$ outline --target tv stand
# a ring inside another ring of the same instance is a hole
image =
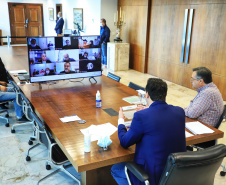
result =
[[[40,91],[42,88],[42,84],[49,84],[54,85],[52,84],[57,84],[57,82],[55,81],[48,81],[44,82],[39,82],[39,87]]]
[[[91,79],[92,79],[96,82],[94,83],[97,83],[96,79],[94,77],[90,77],[89,79],[90,83],[92,83]]]

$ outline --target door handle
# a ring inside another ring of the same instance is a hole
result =
[[[25,25],[23,26],[27,28],[28,27],[26,23]]]
[[[27,20],[26,18],[26,24],[30,23],[29,22],[28,18]]]

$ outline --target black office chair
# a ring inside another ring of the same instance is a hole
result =
[[[108,72],[107,77],[108,77],[118,82],[120,82],[121,77],[118,76],[110,72]]]
[[[136,90],[141,90],[145,91],[145,88],[136,84],[132,82],[130,82],[128,86],[133,89]]]
[[[214,185],[214,180],[215,174],[223,160],[226,155],[226,145],[220,144],[200,151],[188,152],[176,153],[169,155],[166,165],[165,169],[159,181],[159,185]],[[149,185],[149,179],[152,178],[148,176],[148,174],[135,163],[131,162],[126,164],[125,171],[129,184],[131,184],[127,171],[128,170],[137,177],[140,181],[146,183],[144,184]]]
[[[41,179],[39,180],[37,184],[38,184],[45,179],[51,176],[60,171],[62,171],[75,180],[79,185],[81,184],[79,180],[69,172],[65,168],[71,165],[68,159],[59,146],[52,137],[48,130],[46,128],[44,124],[33,111],[31,114],[34,119],[36,130],[37,130],[39,135],[38,137],[39,139],[38,144],[30,148],[28,151],[26,159],[28,161],[32,160],[31,159],[29,155],[29,151],[34,148],[41,144],[44,144],[48,149],[48,160],[46,160],[46,169],[48,170],[52,169],[51,168],[50,164],[54,166],[58,169]]]
[[[0,118],[6,120],[6,122],[5,126],[8,127],[9,127],[9,121],[8,116],[9,118],[9,114],[8,110],[0,110],[0,114],[7,113],[3,116],[0,115]],[[5,104],[11,101],[11,100],[7,101],[0,101],[0,104]]]
[[[12,81],[11,84],[12,84],[17,95],[17,96],[16,100],[18,105],[22,106],[23,112],[28,120],[30,120],[30,123],[29,121],[21,123],[15,124],[13,125],[11,129],[11,133],[15,133],[15,127],[19,127],[29,125],[33,125],[33,118],[31,117],[30,116],[29,112],[31,108],[31,105],[29,101],[25,96],[20,90],[18,86]]]

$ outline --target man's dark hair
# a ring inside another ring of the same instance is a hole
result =
[[[84,52],[84,56],[86,53],[88,57],[88,53],[86,52]]]
[[[152,101],[164,101],[166,100],[167,90],[167,86],[166,81],[165,83],[162,79],[156,78],[149,78],[147,82],[146,89],[146,90],[148,93]]]
[[[69,61],[66,61],[65,64],[68,63],[70,65],[71,65]]]
[[[199,67],[195,68],[192,70],[197,72],[196,77],[198,79],[204,79],[202,80],[206,83],[205,84],[211,83],[212,81],[212,73],[208,68],[204,67]]]
[[[103,23],[104,22],[106,25],[106,19],[103,18],[101,19]]]

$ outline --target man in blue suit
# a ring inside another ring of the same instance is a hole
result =
[[[167,93],[167,84],[163,80],[154,78],[150,78],[147,83],[146,88],[146,96],[148,105],[150,107],[136,112],[132,121],[130,129],[129,128],[128,132],[124,124],[123,113],[121,107],[119,112],[118,129],[118,136],[122,147],[127,148],[132,145],[136,144],[136,148],[135,152],[134,161],[143,169],[148,173],[150,178],[149,181],[151,185],[158,185],[160,178],[166,164],[167,158],[171,153],[182,152],[186,152],[185,125],[185,113],[182,108],[169,105],[165,102],[166,97]],[[116,181],[120,185],[128,185],[128,184],[124,170],[125,168],[125,163],[120,163],[113,166],[111,170],[112,175]],[[133,185],[137,185],[142,184],[134,175],[129,172],[130,180]]]
[[[62,17],[62,12],[58,12],[58,15],[57,15],[59,19],[58,19],[56,23],[55,30],[57,34],[57,35],[62,33],[62,31],[64,23],[64,19]]]
[[[110,31],[109,27],[106,24],[106,20],[102,18],[101,21],[100,33],[101,37],[100,43],[101,43],[102,58],[102,62],[103,68],[106,68],[107,66],[107,43],[110,42]]]

